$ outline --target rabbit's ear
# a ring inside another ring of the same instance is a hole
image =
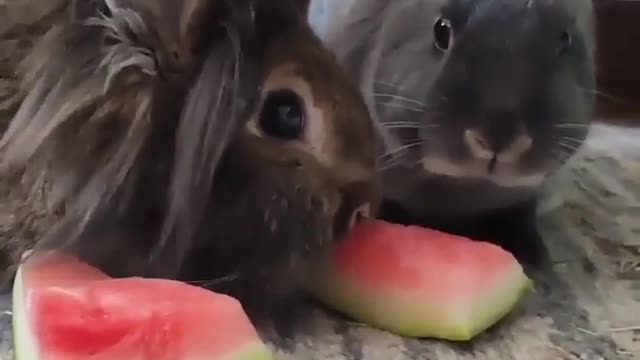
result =
[[[0,169],[4,180],[10,175],[20,176],[30,161],[37,158],[47,164],[65,207],[65,225],[39,242],[40,248],[82,245],[90,248],[94,243],[86,229],[98,227],[100,220],[124,209],[134,213],[135,192],[142,176],[150,171],[142,165],[157,163],[149,160],[168,159],[172,154],[158,154],[156,137],[169,138],[163,144],[162,151],[170,153],[172,137],[165,136],[175,124],[191,81],[208,51],[207,36],[221,36],[229,0],[58,0],[64,2],[60,15],[23,62],[21,68],[21,85],[26,97],[0,140]],[[43,0],[24,0],[34,6]]]
[[[166,0],[162,1],[152,0],[102,0],[110,7],[128,8],[133,10],[143,18],[145,24],[158,39],[159,44],[154,45],[160,52],[160,64],[168,66],[173,70],[192,69],[195,60],[201,58],[202,53],[211,38],[221,34],[222,27],[229,14],[229,5],[227,0]]]
[[[184,90],[178,85],[187,83],[190,75],[197,71],[199,63],[204,57],[198,51],[205,52],[206,36],[214,36],[228,13],[227,0],[66,0],[67,19],[59,20],[40,41],[21,65],[23,88],[27,94],[24,102],[0,141],[0,151],[4,152],[0,163],[0,167],[5,168],[22,163],[32,156],[44,143],[61,138],[60,129],[73,123],[74,127],[97,128],[97,123],[112,122],[119,118],[140,119],[148,117],[153,97],[157,95],[156,88],[160,85],[178,92]],[[177,80],[173,83],[157,82],[162,79]],[[87,120],[97,116],[101,121]],[[134,121],[124,126],[135,126]],[[65,150],[63,143],[57,149]],[[35,5],[38,0],[29,0]]]

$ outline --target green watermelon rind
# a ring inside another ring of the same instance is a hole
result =
[[[39,360],[37,347],[33,339],[32,332],[29,328],[30,323],[27,310],[29,298],[27,300],[23,282],[21,266],[17,271],[14,283],[12,297],[12,320],[14,352],[14,358],[17,360]],[[257,340],[250,344],[246,345],[230,354],[227,354],[222,360],[276,360],[275,356],[265,343],[260,340]]]
[[[28,335],[32,331],[28,328],[30,323],[27,318],[27,312],[25,308],[29,299],[25,299],[25,293],[22,278],[22,267],[19,267],[16,273],[12,296],[12,325],[13,329],[14,357],[17,360],[38,360],[37,348],[32,337]]]
[[[317,300],[352,319],[397,335],[412,338],[433,338],[454,341],[468,341],[490,328],[509,314],[533,287],[533,282],[525,274],[519,265],[507,271],[505,278],[495,282],[494,288],[487,290],[488,297],[471,309],[459,309],[468,312],[454,315],[436,311],[433,300],[431,304],[419,303],[419,296],[400,299],[391,295],[394,291],[389,291],[389,296],[384,296],[385,290],[367,289],[359,284],[358,279],[350,279],[336,269],[327,268],[325,273],[315,278],[307,289]],[[441,304],[445,307],[449,304]]]

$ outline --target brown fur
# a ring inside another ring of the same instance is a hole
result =
[[[46,164],[46,175],[56,194],[48,215],[55,225],[34,245],[36,251],[54,248],[70,251],[115,276],[145,275],[193,280],[196,276],[208,278],[232,274],[238,279],[257,279],[262,288],[293,289],[305,272],[348,227],[356,209],[367,203],[377,206],[372,130],[368,112],[358,92],[303,20],[309,2],[297,0],[193,0],[156,2],[148,0],[67,0],[67,9],[22,64],[21,83],[26,96],[0,142],[0,165],[4,179],[20,180],[33,164]],[[257,131],[255,125],[263,97],[270,88],[293,88],[305,101],[310,134],[301,141],[284,142]],[[26,245],[21,239],[7,241],[8,252],[20,253]]]

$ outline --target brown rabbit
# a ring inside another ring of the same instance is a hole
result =
[[[143,275],[195,280],[225,277],[279,294],[288,294],[354,220],[377,208],[373,134],[369,113],[357,90],[306,24],[307,0],[68,0],[65,15],[45,34],[22,64],[22,87],[27,95],[0,142],[2,176],[18,178],[26,167],[44,163],[62,205],[59,221],[36,242],[33,250],[58,249],[69,251],[115,276]],[[23,250],[25,242],[14,240],[6,244],[15,254]]]

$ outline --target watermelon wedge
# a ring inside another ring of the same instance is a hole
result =
[[[273,356],[262,341],[237,300],[177,281],[140,278],[114,279],[72,257],[53,252],[30,257],[18,269],[13,291],[13,323],[16,360],[78,360],[83,359],[110,360],[273,360]]]
[[[532,282],[525,274],[522,267],[510,253],[490,243],[476,241],[420,227],[391,224],[378,220],[360,222],[336,247],[330,257],[327,265],[322,268],[309,286],[310,291],[318,300],[356,320],[403,336],[425,338],[437,338],[455,341],[470,340],[496,323],[509,313],[531,287]]]

